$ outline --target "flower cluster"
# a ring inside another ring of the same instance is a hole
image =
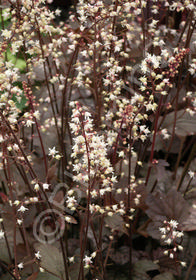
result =
[[[93,128],[91,114],[88,112],[77,103],[72,103],[71,105],[76,107],[72,111],[72,117],[70,125],[73,134],[75,135],[74,140],[74,144],[72,148],[72,153],[71,157],[75,159],[75,163],[73,165],[73,171],[78,175],[74,176],[74,180],[78,181],[83,184],[92,184],[95,179],[99,184],[99,191],[102,196],[106,192],[111,192],[113,186],[116,181],[116,177],[114,175],[114,171],[108,158],[107,157],[107,145],[104,139],[104,135],[99,135]],[[78,155],[82,156],[79,160]]]
[[[179,223],[175,220],[171,220],[169,221],[164,221],[164,226],[158,229],[161,233],[161,237],[164,241],[164,243],[170,247],[170,248],[164,251],[164,254],[168,255],[172,259],[177,256],[176,255],[178,251],[182,251],[183,249],[182,245],[180,245],[182,240],[182,238],[184,235],[183,231],[179,230],[178,227]]]

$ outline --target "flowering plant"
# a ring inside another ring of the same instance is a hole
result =
[[[65,19],[60,13],[66,14],[62,5],[58,8],[55,1],[35,0],[0,0],[0,25],[1,31],[0,54],[0,192],[0,245],[3,251],[0,257],[1,279],[37,279],[48,278],[52,280],[117,279],[194,279],[196,254],[194,249],[196,224],[195,180],[196,164],[195,154],[196,114],[195,75],[196,68],[195,47],[196,3],[192,0],[183,1],[103,0],[77,0],[70,8],[69,15]]]

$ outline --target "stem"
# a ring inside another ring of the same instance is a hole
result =
[[[129,158],[128,175],[128,190],[127,199],[128,197],[127,206],[127,214],[129,214],[130,208],[130,204],[131,196],[130,198],[131,192],[131,160],[132,156],[131,149],[131,141],[132,125],[130,128],[130,133],[129,138],[130,142],[129,147]],[[129,226],[129,258],[129,279],[132,279],[132,224],[130,219]]]
[[[85,140],[86,151],[87,155],[88,163],[88,189],[87,206],[87,210],[86,208],[87,214],[86,229],[85,231],[83,245],[81,252],[80,268],[78,278],[78,280],[80,280],[81,272],[82,274],[82,280],[84,280],[83,265],[84,254],[86,246],[87,240],[88,229],[90,220],[90,208],[91,192],[90,194],[91,188],[90,171],[90,156],[89,158],[90,152],[88,142],[86,136],[85,130],[84,128],[83,117],[82,115],[81,121],[82,129],[82,133]]]
[[[175,168],[174,174],[173,177],[175,181],[176,178],[177,170],[179,166],[180,160],[182,155],[183,147],[185,141],[185,137],[184,136],[181,140],[180,145],[180,150],[179,151],[177,160]]]
[[[196,251],[192,258],[191,262],[186,274],[185,279],[186,280],[188,280],[190,276],[192,270],[195,262],[196,260]]]
[[[161,98],[160,98],[156,114],[155,121],[154,130],[153,139],[151,151],[150,158],[150,164],[149,166],[147,175],[145,185],[147,186],[151,171],[152,167],[152,163],[154,154],[154,150],[155,144],[156,136],[158,125],[158,121],[160,113],[160,111],[162,103],[163,95],[161,95]]]
[[[185,166],[184,167],[180,180],[177,187],[177,191],[179,191],[179,190],[186,175],[189,167],[194,156],[195,156],[196,150],[196,141],[193,146],[188,159]]]
[[[16,226],[17,226],[15,221],[14,230],[14,255],[15,269],[16,278],[19,280],[20,278],[18,267],[17,259],[17,255],[16,240]]]
[[[10,263],[12,263],[12,259],[11,252],[8,240],[6,230],[5,232],[4,221],[2,221],[1,224],[2,229],[4,233],[4,235],[6,246],[7,248],[10,261]],[[0,219],[2,217],[0,213]]]
[[[113,242],[113,240],[111,239],[107,250],[107,254],[104,262],[104,268],[106,268],[107,262],[109,255],[110,250]]]
[[[0,260],[0,265],[14,278],[12,279],[18,280],[18,278],[16,278],[16,276],[9,270],[11,269],[7,269],[9,268]]]
[[[32,179],[36,179],[38,181],[37,177],[26,155],[24,151],[21,146],[21,144],[14,132],[11,126],[1,111],[0,109],[0,116],[5,124],[6,124],[11,133],[21,152],[24,158],[27,165],[28,165],[29,169]],[[53,209],[49,201],[45,191],[44,190],[41,184],[39,184],[40,187],[43,194],[45,198],[45,200],[48,206],[51,210]],[[67,275],[68,268],[67,261],[66,257],[63,251],[64,251],[64,248],[62,246],[63,245],[61,241],[61,244],[61,248],[64,260],[64,264],[66,268],[65,269],[65,274]],[[52,215],[55,222],[55,216],[53,212],[52,211]],[[70,279],[68,278],[66,278],[66,280]],[[12,200],[13,202],[13,199]]]
[[[62,96],[61,111],[61,150],[63,154],[62,165],[62,178],[64,182],[64,172],[66,168],[66,154],[64,138],[66,130],[66,124],[68,127],[68,111],[66,114],[66,106],[67,104],[66,95],[68,83],[68,79],[72,68],[74,64],[74,60],[76,59],[78,53],[79,47],[79,42],[75,49],[70,60],[70,63],[69,63],[66,75],[65,83],[64,84],[64,88],[62,92]]]

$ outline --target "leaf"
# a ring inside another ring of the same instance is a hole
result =
[[[64,272],[64,263],[62,255],[58,248],[49,244],[36,244],[35,247],[36,251],[39,251],[41,255],[41,259],[40,264],[41,267],[49,272],[50,272],[61,278],[63,278]]]
[[[53,199],[53,200],[59,204],[63,205],[65,202],[65,195],[63,191],[61,190],[59,190],[55,195]]]
[[[149,208],[146,211],[147,215],[154,221],[162,221],[162,222],[167,219],[171,220],[172,219],[176,220],[180,223],[181,221],[181,223],[188,217],[189,213],[190,207],[186,200],[185,200],[181,194],[174,189],[172,189],[166,194],[159,192],[158,191],[155,195],[149,194],[147,199],[146,202]]]
[[[175,262],[177,261],[174,259],[172,259],[167,256],[162,256],[164,257],[159,258],[159,264],[161,268],[162,271],[167,271],[173,274],[174,275],[179,275],[179,271],[181,270],[181,266],[179,262]]]
[[[126,228],[125,227],[125,223],[122,217],[118,214],[114,214],[113,216],[106,216],[105,219],[105,223],[113,230],[121,231],[122,232],[128,235],[128,232]]]
[[[69,272],[70,280],[74,280],[78,279],[79,272],[80,266],[80,262],[78,259],[78,262],[73,264],[69,267]],[[89,271],[89,270],[88,268],[84,268],[84,276],[86,276]]]
[[[134,271],[137,272],[137,271],[141,272],[145,272],[153,270],[159,270],[159,265],[150,260],[139,260],[138,262],[134,264]]]
[[[24,97],[24,93],[21,98],[20,102],[19,103],[17,99],[15,94],[14,96],[13,94],[13,99],[12,97],[13,100],[16,104],[17,108],[21,111],[23,111],[27,106],[27,100],[25,96]]]
[[[49,185],[53,180],[57,179],[56,178],[56,174],[57,168],[56,164],[52,165],[48,170],[47,179],[46,180]]]
[[[7,247],[6,243],[4,238],[2,239],[0,239],[0,247],[1,251],[0,256],[0,260],[8,264],[10,264],[10,260]],[[9,246],[11,251],[11,255],[13,259],[14,254],[13,253],[13,242],[9,242]]]
[[[138,279],[143,279],[144,276],[148,277],[148,275],[147,276],[146,272],[155,270],[159,270],[159,265],[149,260],[141,260],[137,262],[133,265],[133,270],[134,276],[140,277],[142,277]],[[148,279],[150,278],[146,278]]]
[[[170,143],[171,138],[167,139],[164,139],[163,135],[162,135],[158,133],[156,138],[155,140],[155,144],[154,151],[166,150]],[[170,153],[179,153],[180,143],[181,142],[179,137],[176,135],[174,135],[171,148],[170,151]],[[153,140],[153,136],[151,136],[151,143]],[[151,147],[149,147],[148,150],[151,150]]]
[[[168,272],[164,272],[166,273],[163,273],[154,277],[153,280],[175,280],[174,275],[173,277],[172,273]]]
[[[3,16],[3,22],[4,28],[7,28],[11,21],[10,22],[11,18],[11,14],[9,14],[5,19]],[[2,19],[0,16],[0,31],[2,28]],[[6,13],[7,9],[2,9],[2,14]]]
[[[17,68],[21,71],[25,70],[26,66],[26,63],[24,59],[18,58],[17,59],[17,55],[14,55],[12,54],[10,49],[8,49],[6,53],[7,53],[7,57],[8,61],[11,61],[14,65]]]
[[[57,190],[57,192],[54,188],[54,190],[50,197],[49,201],[53,204],[54,208],[62,212],[63,212],[63,211],[65,207],[64,208],[65,199],[65,195],[63,191],[61,190]]]
[[[11,17],[11,14],[8,14],[5,19],[3,16],[3,19],[4,25],[6,21],[10,21]],[[2,9],[2,15],[6,14],[7,13],[7,9]],[[0,23],[2,23],[2,17],[0,17]]]
[[[129,262],[129,247],[127,246],[121,246],[121,247],[117,249],[111,248],[109,254],[110,258],[117,264],[119,265],[123,265]]]
[[[172,189],[166,194],[159,192],[158,191],[155,195],[149,194],[146,203],[149,207],[146,211],[147,215],[151,218],[152,222],[149,223],[147,229],[148,234],[152,237],[156,239],[160,239],[161,235],[159,229],[163,224],[164,220],[176,220],[179,224],[179,229],[183,231],[183,224],[184,222],[189,216],[190,207],[188,203],[179,192],[178,192],[174,189]]]
[[[5,231],[7,236],[8,242],[12,248],[12,244],[14,243],[14,232],[15,222],[15,218],[12,211],[11,206],[1,204],[0,207],[2,215],[1,214],[4,223]],[[23,240],[20,232],[18,228],[16,230],[16,244],[23,243]],[[2,241],[4,244],[4,239],[1,239],[0,241],[0,245]],[[0,256],[1,258],[1,254],[0,252]]]
[[[192,207],[191,212],[188,218],[184,221],[182,225],[182,229],[185,231],[192,231],[196,230],[196,210],[194,207],[193,209]]]
[[[158,182],[163,180],[163,179],[166,174],[165,166],[166,167],[170,166],[169,165],[168,162],[164,161],[166,160],[159,159],[157,163],[155,164],[154,165],[155,171],[157,174],[157,180]]]
[[[148,224],[147,228],[147,232],[152,238],[160,240],[159,239],[161,238],[161,234],[159,230],[160,226],[161,228],[163,224],[161,221],[152,221]]]
[[[183,110],[179,110],[177,113],[177,117],[175,129],[175,134],[178,136],[186,136],[196,134],[196,115],[191,116],[189,113]],[[174,122],[175,114],[175,112],[172,112],[168,114],[167,115],[163,122],[161,126],[161,128],[167,128],[171,135],[172,134]],[[162,117],[161,116],[159,119],[160,123],[162,119]]]
[[[125,159],[121,160],[115,165],[115,169],[119,172],[121,164],[122,164],[122,168],[121,172],[123,172],[124,173],[124,177],[128,177],[129,173],[127,166],[128,165],[124,163],[127,162],[129,162],[129,158],[127,156]],[[137,162],[137,156],[132,156],[131,159],[131,174],[134,175],[135,170]]]
[[[36,206],[34,205],[29,205],[28,209],[30,210],[28,211],[27,211],[23,214],[24,224],[26,228],[32,226],[32,225],[34,222],[37,211]]]
[[[75,238],[69,238],[68,241],[68,254],[72,256],[75,255],[75,251],[79,248],[80,248],[80,240]]]
[[[37,276],[36,280],[47,280],[45,279],[50,280],[59,280],[59,277],[57,277],[47,272],[39,272],[38,276]]]

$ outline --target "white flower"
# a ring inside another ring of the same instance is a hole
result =
[[[72,220],[71,219],[69,216],[65,216],[65,221],[69,223],[71,223]]]
[[[148,69],[147,64],[145,60],[143,60],[141,64],[141,70],[145,75],[147,73]]]
[[[191,179],[194,177],[195,174],[196,173],[190,170],[189,171],[188,173]]]
[[[169,238],[165,240],[165,243],[169,245],[172,243],[172,239],[170,238]]]
[[[45,272],[44,268],[41,267],[39,268],[41,273]]]
[[[18,210],[18,211],[23,213],[24,212],[28,210],[28,208],[27,208],[22,205],[21,206]]]
[[[49,188],[49,184],[45,183],[43,185],[43,189],[46,190],[50,189]]]
[[[74,262],[74,255],[73,257],[69,257],[69,262],[72,263]]]
[[[178,250],[183,251],[183,247],[180,245],[178,245]]]
[[[179,263],[183,266],[181,267],[186,267],[186,262],[181,262]]]
[[[23,263],[22,262],[18,264],[18,268],[21,269],[25,268],[24,267]]]
[[[21,203],[20,202],[19,200],[15,200],[13,204],[17,206]]]
[[[42,258],[41,257],[40,251],[39,250],[36,254],[35,252],[35,257],[38,259]]]
[[[91,256],[93,258],[95,258],[97,253],[96,251],[92,253]]]
[[[189,71],[191,75],[194,75],[195,73],[195,69],[193,68],[189,68]]]
[[[83,260],[85,264],[86,269],[88,267],[89,267],[92,262],[92,257],[88,257],[87,254]]]
[[[26,125],[27,127],[31,127],[33,123],[34,125],[35,122],[29,119],[29,120],[26,121]]]
[[[169,256],[172,260],[174,258],[174,254],[172,253],[171,252]]]
[[[2,35],[3,37],[4,35],[5,39],[9,39],[11,37],[12,33],[13,32],[6,29],[5,29],[3,30],[2,31]]]
[[[169,224],[174,228],[177,228],[178,224],[178,222],[174,220],[170,220]]]
[[[39,184],[37,182],[34,187],[34,190],[37,191],[39,190]]]
[[[57,156],[56,154],[54,158],[57,160],[60,160],[62,157],[62,155],[57,154]]]
[[[168,135],[168,130],[166,128],[161,130],[161,134],[163,135],[163,139],[169,139],[170,137],[169,133]]]
[[[38,110],[36,110],[33,114],[33,115],[36,119],[40,119],[40,114]]]
[[[57,8],[55,11],[55,15],[58,16],[60,16],[61,12],[61,10]]]
[[[51,148],[53,149],[49,148],[49,152],[48,155],[54,156],[59,152],[57,152],[55,147]]]
[[[159,228],[159,230],[162,234],[166,234],[166,228],[162,227],[163,228]]]
[[[151,62],[153,65],[155,69],[159,67],[159,59],[160,61],[159,57],[158,57],[155,55],[154,54],[152,55],[148,53],[147,52],[147,56],[146,60],[147,62]]]
[[[19,225],[21,225],[23,221],[21,219],[17,219],[18,226]]]
[[[1,229],[0,232],[0,239],[4,238],[4,233]]]

